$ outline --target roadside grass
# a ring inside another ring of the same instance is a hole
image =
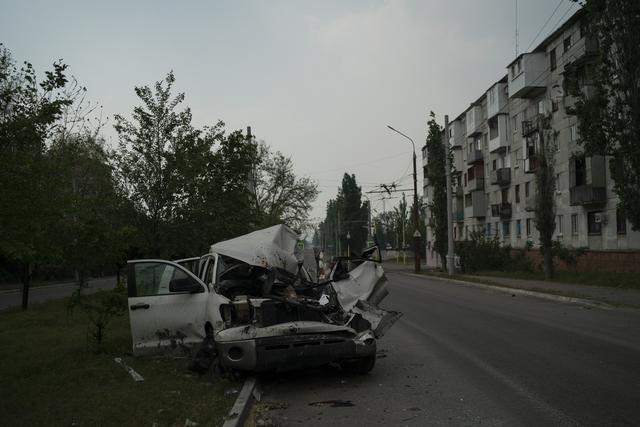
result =
[[[201,425],[221,425],[235,398],[235,393],[224,393],[234,388],[238,389],[241,384],[209,375],[199,377],[187,371],[188,358],[132,358],[131,353],[131,341],[128,316],[114,318],[107,328],[103,354],[96,354],[86,343],[86,316],[78,311],[68,318],[65,299],[32,305],[27,312],[19,309],[0,312],[0,425],[110,425],[127,426],[131,425],[184,426],[187,419]],[[135,382],[122,366],[114,362],[114,357],[122,357],[125,362],[144,377],[144,382]]]
[[[573,284],[630,289],[636,289],[640,290],[640,273],[614,272],[584,272],[562,271],[555,271],[553,279],[549,282],[556,283]],[[487,270],[470,273],[458,273],[453,277],[461,280],[470,278],[495,277],[528,280],[545,281],[544,272],[534,271],[509,271]],[[408,263],[396,262],[394,258],[383,262],[383,266],[388,265],[396,268],[413,269],[413,263]],[[422,273],[438,276],[449,277],[446,272],[428,270],[422,264]],[[483,281],[482,283],[500,286],[505,286],[496,282],[486,283]]]
[[[640,273],[634,273],[596,272],[584,272],[556,271],[551,282],[583,285],[632,289],[640,289]],[[516,279],[545,281],[544,273],[540,272],[536,272],[516,271],[512,272],[498,271],[482,271],[471,274],[464,274],[467,276],[488,276],[509,278]]]

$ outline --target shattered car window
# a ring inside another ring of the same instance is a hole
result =
[[[165,295],[170,293],[170,284],[172,280],[185,280],[189,277],[181,270],[167,264],[159,263],[140,263],[135,265],[136,283],[136,296],[143,296]]]

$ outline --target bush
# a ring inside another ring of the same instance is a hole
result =
[[[87,332],[86,336],[87,344],[92,346],[96,352],[100,353],[103,349],[103,343],[107,326],[114,317],[123,316],[127,311],[127,292],[126,288],[122,283],[118,283],[114,289],[100,291],[92,295],[82,295],[82,287],[75,291],[69,301],[67,308],[68,315],[71,316],[76,308],[80,308],[87,316]]]
[[[455,242],[455,250],[460,259],[461,268],[463,272],[474,272],[480,270],[502,270],[509,262],[511,258],[511,248],[509,245],[501,246],[498,237],[488,238],[483,231],[479,232],[472,232],[469,240]]]
[[[552,244],[552,255],[554,262],[554,269],[555,271],[558,261],[562,261],[569,267],[576,271],[577,264],[579,257],[585,254],[586,248],[582,247],[575,249],[570,249],[563,245],[561,241],[555,240]]]

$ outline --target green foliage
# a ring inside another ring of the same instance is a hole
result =
[[[126,215],[131,209],[125,197],[118,189],[114,180],[113,172],[101,143],[89,134],[75,134],[54,140],[49,152],[49,156],[55,167],[53,176],[57,182],[56,194],[61,202],[60,217],[55,237],[57,243],[64,247],[64,257],[65,265],[78,273],[81,287],[92,271],[106,265],[115,265],[124,262],[129,242],[135,231],[129,224]]]
[[[562,242],[558,240],[554,240],[552,246],[552,251],[555,262],[561,261],[565,263],[567,266],[572,268],[574,272],[576,271],[578,259],[586,253],[586,248],[582,247],[574,249],[564,246]]]
[[[535,225],[539,232],[541,250],[544,258],[543,267],[547,279],[551,279],[553,275],[552,248],[553,242],[553,235],[556,225],[555,221],[556,215],[555,190],[555,149],[551,141],[554,136],[554,132],[550,126],[550,117],[546,116],[539,119],[537,136],[539,146],[536,156],[538,164],[535,174],[536,191],[535,196]]]
[[[29,311],[11,310],[2,312],[2,326],[0,330],[0,376],[2,383],[0,390],[0,411],[3,423],[18,426],[67,425],[112,425],[125,426],[139,424],[142,418],[150,425],[155,423],[160,426],[184,425],[187,418],[203,426],[222,425],[237,394],[225,393],[225,389],[242,387],[242,383],[235,384],[208,376],[201,377],[185,375],[190,359],[146,358],[127,356],[131,351],[131,341],[129,319],[127,315],[115,317],[109,324],[103,353],[97,354],[87,350],[85,342],[86,328],[83,311],[77,311],[71,323],[65,313],[67,300],[33,304]],[[117,355],[145,378],[143,382],[135,383],[129,374],[113,360]]]
[[[25,62],[22,68],[17,68],[8,50],[0,43],[0,165],[0,237],[0,254],[20,267],[23,290],[23,308],[27,308],[29,284],[35,267],[38,262],[60,260],[62,249],[51,236],[51,231],[60,218],[60,201],[57,197],[53,170],[54,166],[47,155],[47,140],[54,130],[64,108],[72,103],[63,90],[67,82],[65,65],[60,62],[53,64],[53,69],[47,72],[45,79],[38,83],[36,73],[31,64]]]
[[[257,146],[239,131],[225,135],[223,122],[219,122],[214,126],[197,129],[191,124],[192,114],[188,107],[179,112],[178,107],[184,100],[183,92],[172,98],[171,92],[176,78],[170,72],[163,82],[157,82],[152,90],[149,86],[136,87],[135,91],[143,105],[134,108],[131,121],[117,114],[115,127],[120,139],[119,149],[114,155],[118,175],[138,214],[134,216],[142,237],[141,245],[145,255],[166,258],[189,256],[204,251],[212,242],[245,233],[258,225],[252,207],[249,185],[258,161]]]
[[[309,211],[312,203],[318,196],[317,184],[308,177],[297,177],[293,170],[293,163],[290,157],[286,157],[280,151],[273,153],[265,143],[261,143],[258,147],[258,158],[254,169],[253,184],[251,188],[253,207],[256,217],[257,227],[266,227],[277,224],[284,223],[298,230],[307,225]]]
[[[446,257],[448,249],[447,224],[446,175],[446,156],[451,154],[447,152],[448,144],[443,143],[444,129],[435,121],[435,115],[432,110],[430,113],[430,119],[427,124],[428,128],[428,132],[426,140],[427,156],[428,162],[426,166],[426,179],[433,192],[432,198],[428,206],[431,213],[430,218],[431,222],[430,225],[433,229],[435,239],[433,245],[434,250],[440,255],[443,267],[446,269]]]
[[[353,253],[358,254],[365,247],[368,231],[368,223],[369,205],[367,201],[362,201],[362,192],[361,187],[357,185],[356,176],[345,173],[342,180],[342,184],[338,191],[337,199],[331,199],[327,204],[326,216],[324,221],[320,223],[319,230],[325,240],[325,246],[330,254],[345,256],[348,248]]]
[[[510,264],[511,256],[511,250],[510,246],[501,246],[497,235],[491,238],[487,237],[483,230],[480,232],[471,232],[469,240],[459,241],[455,242],[455,252],[460,258],[460,264],[463,272],[468,273],[483,270],[501,270]]]
[[[640,92],[638,85],[640,76],[640,2],[625,0],[587,0],[585,5],[586,35],[589,44],[599,44],[594,54],[587,53],[588,60],[567,69],[566,77],[570,83],[570,94],[578,98],[574,109],[578,117],[582,144],[587,155],[613,155],[616,161],[611,162],[611,171],[615,191],[620,200],[619,206],[635,230],[640,230],[640,139]]]
[[[115,317],[122,316],[127,313],[127,288],[120,283],[112,290],[103,290],[91,295],[82,295],[82,288],[78,288],[72,295],[68,302],[67,309],[68,316],[72,315],[77,308],[85,313],[87,317],[87,329],[86,338],[87,344],[93,347],[97,353],[104,351],[104,341],[107,327]]]

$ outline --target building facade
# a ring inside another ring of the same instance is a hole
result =
[[[523,248],[528,245],[538,246],[539,237],[534,220],[535,180],[540,144],[538,140],[537,121],[540,115],[550,116],[554,137],[552,142],[555,154],[556,194],[556,229],[553,237],[568,247],[584,247],[594,251],[627,251],[640,249],[640,233],[632,231],[630,225],[617,208],[618,203],[609,169],[610,158],[600,156],[586,157],[580,144],[577,117],[571,112],[576,100],[567,90],[570,85],[577,85],[581,90],[588,91],[589,65],[597,46],[583,31],[582,11],[578,11],[532,51],[520,55],[507,66],[507,75],[501,78],[450,123],[448,139],[454,154],[453,198],[454,240],[470,239],[472,233],[482,231],[515,248]],[[433,231],[428,227],[426,241],[428,266],[440,266],[439,256],[433,251]],[[425,178],[424,194],[430,201],[433,190]],[[427,164],[426,152],[423,148],[423,167]],[[427,226],[431,223],[427,213]]]

